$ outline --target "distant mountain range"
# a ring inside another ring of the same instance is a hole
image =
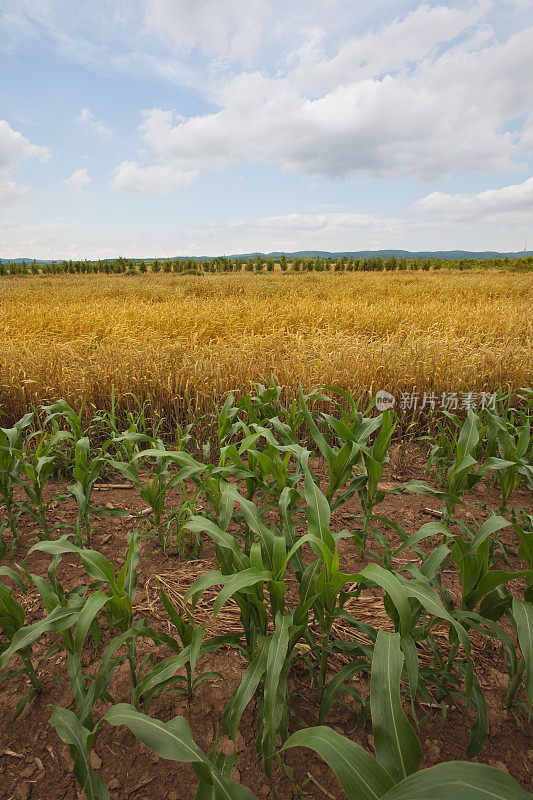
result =
[[[453,250],[447,251],[413,251],[391,249],[387,250],[377,250],[343,251],[333,252],[318,250],[304,250],[284,253],[288,259],[309,257],[332,258],[348,257],[361,258],[379,255],[385,258],[393,256],[409,259],[422,259],[426,258],[447,260],[470,259],[515,258],[533,256],[533,251],[510,252]],[[258,251],[250,253],[232,254],[226,257],[234,259],[238,258],[245,259],[258,255]],[[4,259],[0,258],[0,262],[32,263],[34,259],[28,258]],[[260,254],[266,257],[277,258],[281,257],[282,251],[274,251]],[[165,260],[169,258],[178,258],[183,261],[191,256],[157,256],[157,260]],[[38,265],[55,262],[69,259],[57,259],[35,260]],[[196,260],[206,260],[216,258],[213,256],[195,256]],[[134,257],[132,261],[152,261],[153,258]],[[102,259],[102,261],[109,261],[115,259]],[[90,261],[99,259],[86,259]]]

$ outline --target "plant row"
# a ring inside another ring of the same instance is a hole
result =
[[[115,273],[133,274],[151,272],[175,273],[201,276],[205,273],[234,272],[244,271],[257,273],[274,271],[278,263],[282,272],[314,272],[330,271],[339,272],[376,271],[437,270],[445,268],[461,270],[476,269],[504,269],[516,271],[530,271],[533,267],[533,257],[475,259],[407,258],[393,255],[385,258],[379,255],[360,257],[345,256],[340,258],[326,257],[297,257],[288,259],[283,253],[278,260],[258,254],[247,259],[222,256],[208,259],[185,258],[142,260],[121,257],[113,260],[44,262],[30,261],[0,261],[0,276],[13,275],[93,274],[100,273],[110,274]]]
[[[4,555],[16,555],[22,514],[37,522],[40,540],[31,549],[51,556],[46,578],[29,572],[25,562],[0,568],[6,583],[0,584],[1,681],[25,674],[29,687],[14,713],[17,717],[34,694],[42,692],[47,659],[63,650],[76,710],[53,707],[50,722],[71,749],[76,777],[88,798],[108,798],[108,790],[90,764],[90,752],[103,725],[122,725],[163,758],[191,762],[199,781],[196,798],[253,798],[253,793],[230,779],[234,758],[214,750],[206,756],[194,742],[186,720],[179,716],[166,723],[148,715],[150,705],[157,696],[183,695],[191,702],[199,685],[219,676],[202,670],[203,657],[223,648],[240,652],[248,665],[224,712],[221,732],[235,741],[245,709],[255,697],[256,749],[266,775],[272,781],[289,747],[310,747],[332,767],[349,798],[445,798],[460,785],[464,798],[518,798],[528,796],[507,774],[479,764],[458,761],[419,771],[422,753],[416,732],[424,707],[471,708],[475,712],[467,758],[480,754],[488,731],[487,708],[472,652],[471,636],[497,642],[509,676],[505,705],[520,724],[533,706],[533,515],[511,505],[513,488],[533,490],[532,447],[527,406],[532,396],[524,392],[525,411],[502,405],[460,418],[452,415],[431,445],[430,458],[437,471],[437,486],[414,479],[387,491],[381,483],[397,419],[388,410],[378,415],[372,405],[363,412],[347,393],[327,386],[328,394],[301,395],[285,408],[280,402],[281,388],[271,384],[236,402],[230,396],[219,411],[216,442],[198,447],[190,425],[169,450],[156,431],[146,433],[137,414],[123,430],[111,415],[99,416],[96,438],[83,426],[81,416],[64,401],[41,408],[43,417],[28,414],[12,428],[0,430],[0,491],[3,501]],[[177,543],[182,555],[197,551],[206,537],[214,543],[217,567],[200,576],[186,592],[187,612],[179,614],[162,588],[159,595],[173,634],[157,630],[133,614],[141,536],[154,536],[161,548]],[[130,534],[123,564],[114,565],[92,545],[94,516],[132,516],[131,510],[95,506],[92,493],[102,475],[122,476],[147,505]],[[388,496],[429,495],[440,507],[440,521],[428,522],[411,535],[380,508]],[[348,696],[359,724],[371,721],[377,758],[324,725],[331,707]],[[297,723],[291,709],[290,678],[295,666],[306,669],[316,702],[318,727],[289,731]],[[212,619],[232,597],[240,611],[239,631],[214,637],[194,613],[200,598],[216,589]],[[393,633],[378,629],[357,615],[362,591],[370,589],[380,595]],[[64,556],[77,557],[87,577],[81,585],[66,591],[56,573]],[[123,662],[129,664],[130,702],[115,704],[110,691],[115,671]],[[473,506],[470,492],[480,481],[499,488],[498,510]],[[360,503],[356,529],[335,531],[334,516],[354,496]],[[31,589],[39,593],[46,614],[30,624],[17,597]],[[73,498],[78,513],[72,526],[51,522],[52,504]],[[49,485],[60,459],[67,465],[71,482],[64,493],[54,493]],[[368,562],[356,573],[341,569],[346,545]],[[38,661],[31,648],[51,631],[58,642]],[[98,654],[97,674],[83,673],[83,653]],[[467,524],[461,509],[484,511],[485,522]],[[359,635],[348,640],[335,635],[339,619]],[[452,568],[461,590],[452,592],[445,578]],[[405,550],[417,557],[401,569],[395,568]],[[148,655],[140,656],[139,641],[152,642]],[[353,678],[362,678],[367,691],[356,689]],[[331,413],[316,410],[316,404],[329,404]]]

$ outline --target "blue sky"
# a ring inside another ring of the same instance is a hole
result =
[[[452,2],[329,0],[285,1],[231,0],[0,0],[0,257],[85,258],[114,256],[193,255],[295,249],[493,249],[514,251],[533,246],[533,0],[459,0]]]

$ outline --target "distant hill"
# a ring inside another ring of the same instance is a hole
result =
[[[349,257],[360,258],[380,255],[385,258],[393,256],[402,257],[408,259],[439,258],[443,260],[464,259],[517,258],[529,256],[533,256],[533,251],[508,252],[488,251],[466,251],[462,250],[444,251],[412,251],[392,249],[388,250],[375,250],[343,251],[333,252],[317,250],[307,250],[283,253],[288,259],[309,257],[334,258]],[[254,257],[258,253],[247,253],[227,256],[231,258],[243,258]],[[275,251],[261,255],[266,257],[279,258],[283,251]]]
[[[453,250],[447,251],[411,251],[395,249],[379,250],[341,251],[333,252],[318,250],[304,250],[292,252],[282,251],[275,251],[260,254],[268,258],[279,258],[283,252],[288,259],[309,257],[332,258],[348,257],[361,258],[379,255],[385,258],[393,256],[409,259],[426,259],[424,258],[447,260],[471,259],[520,258],[533,255],[533,251],[506,252]],[[254,252],[233,254],[226,256],[232,259],[245,259],[258,255],[259,251]],[[33,262],[33,258],[25,258],[5,259],[0,258],[0,263],[14,262],[19,263],[25,262],[29,264]],[[34,260],[38,265],[67,260],[69,259],[56,258],[58,259]],[[182,261],[192,256],[177,256],[173,255],[161,256],[157,255],[157,259],[178,258]],[[130,257],[134,261],[152,261],[154,257]],[[198,260],[207,260],[216,256],[194,256]],[[116,260],[107,258],[101,261],[111,261]],[[93,261],[97,259],[73,259]]]

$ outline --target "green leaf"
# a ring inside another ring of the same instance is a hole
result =
[[[394,551],[394,555],[396,555],[407,549],[414,547],[421,541],[427,538],[438,536],[442,536],[446,538],[451,538],[452,535],[449,529],[441,523],[435,521],[431,521],[422,525],[419,530],[410,536]]]
[[[207,533],[213,540],[218,545],[231,551],[235,558],[238,564],[242,567],[246,567],[246,558],[240,550],[234,537],[206,518],[199,516],[192,516],[188,522],[184,526],[186,529],[196,533],[203,532]]]
[[[320,755],[332,769],[350,800],[378,800],[390,789],[394,786],[394,780],[389,774],[373,757],[357,744],[335,732],[327,726],[319,726],[298,731],[291,736],[282,748],[282,752],[293,747],[308,747]]]
[[[526,693],[530,708],[533,703],[533,603],[525,602],[513,598],[512,605],[513,615],[516,623],[519,643],[526,667],[526,677],[525,681]]]
[[[30,548],[29,553],[38,550],[53,555],[62,555],[68,553],[72,553],[78,555],[82,562],[84,568],[89,576],[96,580],[103,580],[115,587],[115,571],[113,566],[103,554],[96,550],[80,548],[68,540],[57,540],[40,542]]]
[[[90,596],[85,603],[79,614],[74,637],[74,645],[77,652],[81,654],[85,638],[93,621],[98,613],[108,600],[108,596],[103,591],[99,590]]]
[[[404,659],[400,646],[400,635],[379,630],[377,637],[372,660],[370,701],[376,754],[379,762],[395,779],[400,780],[418,769],[422,755],[421,746],[402,708],[400,697],[400,682]]]
[[[163,683],[174,676],[178,670],[186,664],[190,659],[190,648],[188,646],[183,649],[179,655],[166,658],[154,667],[146,674],[137,688],[138,696],[140,697],[150,691],[155,687]]]
[[[222,728],[231,738],[235,738],[240,720],[245,709],[252,698],[266,669],[266,663],[270,641],[266,639],[258,654],[248,666],[239,684],[233,694],[224,712],[222,724]]]
[[[360,575],[384,588],[394,604],[399,616],[399,625],[401,633],[409,631],[411,612],[408,598],[404,588],[395,574],[376,564],[370,564],[361,571]]]
[[[109,794],[104,783],[90,765],[90,752],[91,732],[84,727],[75,714],[64,708],[51,706],[52,712],[49,723],[54,726],[59,736],[70,746],[74,761],[74,773],[81,788],[85,793],[88,800],[109,800]]]
[[[344,693],[348,693],[352,688],[345,685],[345,682],[351,678],[359,672],[368,668],[368,662],[364,659],[357,659],[345,665],[337,672],[331,681],[327,684],[320,704],[319,721],[321,723],[325,720],[330,709],[337,699],[338,696]]]
[[[182,717],[178,716],[166,723],[139,712],[129,704],[121,703],[108,710],[103,719],[114,726],[125,725],[130,729],[134,736],[163,758],[176,761],[191,762],[202,762],[206,760],[203,753],[194,741],[188,722]]]
[[[308,529],[311,534],[322,540],[331,552],[335,549],[335,544],[332,536],[329,530],[330,518],[330,507],[327,500],[313,479],[309,469],[305,467],[304,495],[307,505],[307,513]]]
[[[290,628],[293,620],[292,615],[284,615],[278,614],[275,623],[275,628],[270,642],[266,664],[266,675],[264,683],[264,711],[268,729],[272,740],[275,741],[277,728],[279,723],[276,712],[276,701],[281,673],[287,657],[287,651],[290,635]]]
[[[475,451],[479,438],[479,433],[478,429],[479,423],[479,417],[470,409],[468,409],[465,421],[461,429],[457,443],[457,450],[456,463],[461,462],[468,455],[472,456]]]
[[[523,789],[519,785],[508,773],[485,765],[458,761],[453,761],[436,765],[408,777],[382,796],[382,800],[531,800],[531,795]]]
[[[308,409],[301,385],[299,387],[299,394],[300,406],[302,413],[303,413],[314,441],[318,447],[323,457],[327,460],[329,464],[334,454],[332,449],[328,444],[318,429],[312,416]]]
[[[13,654],[31,645],[44,633],[48,631],[62,631],[71,626],[76,621],[79,612],[73,611],[69,608],[57,607],[45,618],[37,622],[19,629],[15,634],[9,647],[4,651],[0,657],[0,669],[3,669]]]
[[[235,574],[229,577],[216,599],[213,605],[213,618],[215,618],[227,600],[236,593],[264,581],[272,580],[272,573],[265,571],[260,571],[250,568]]]
[[[493,515],[486,520],[480,527],[464,556],[464,558],[475,552],[477,549],[486,539],[499,530],[512,524],[502,517],[500,516]]]

